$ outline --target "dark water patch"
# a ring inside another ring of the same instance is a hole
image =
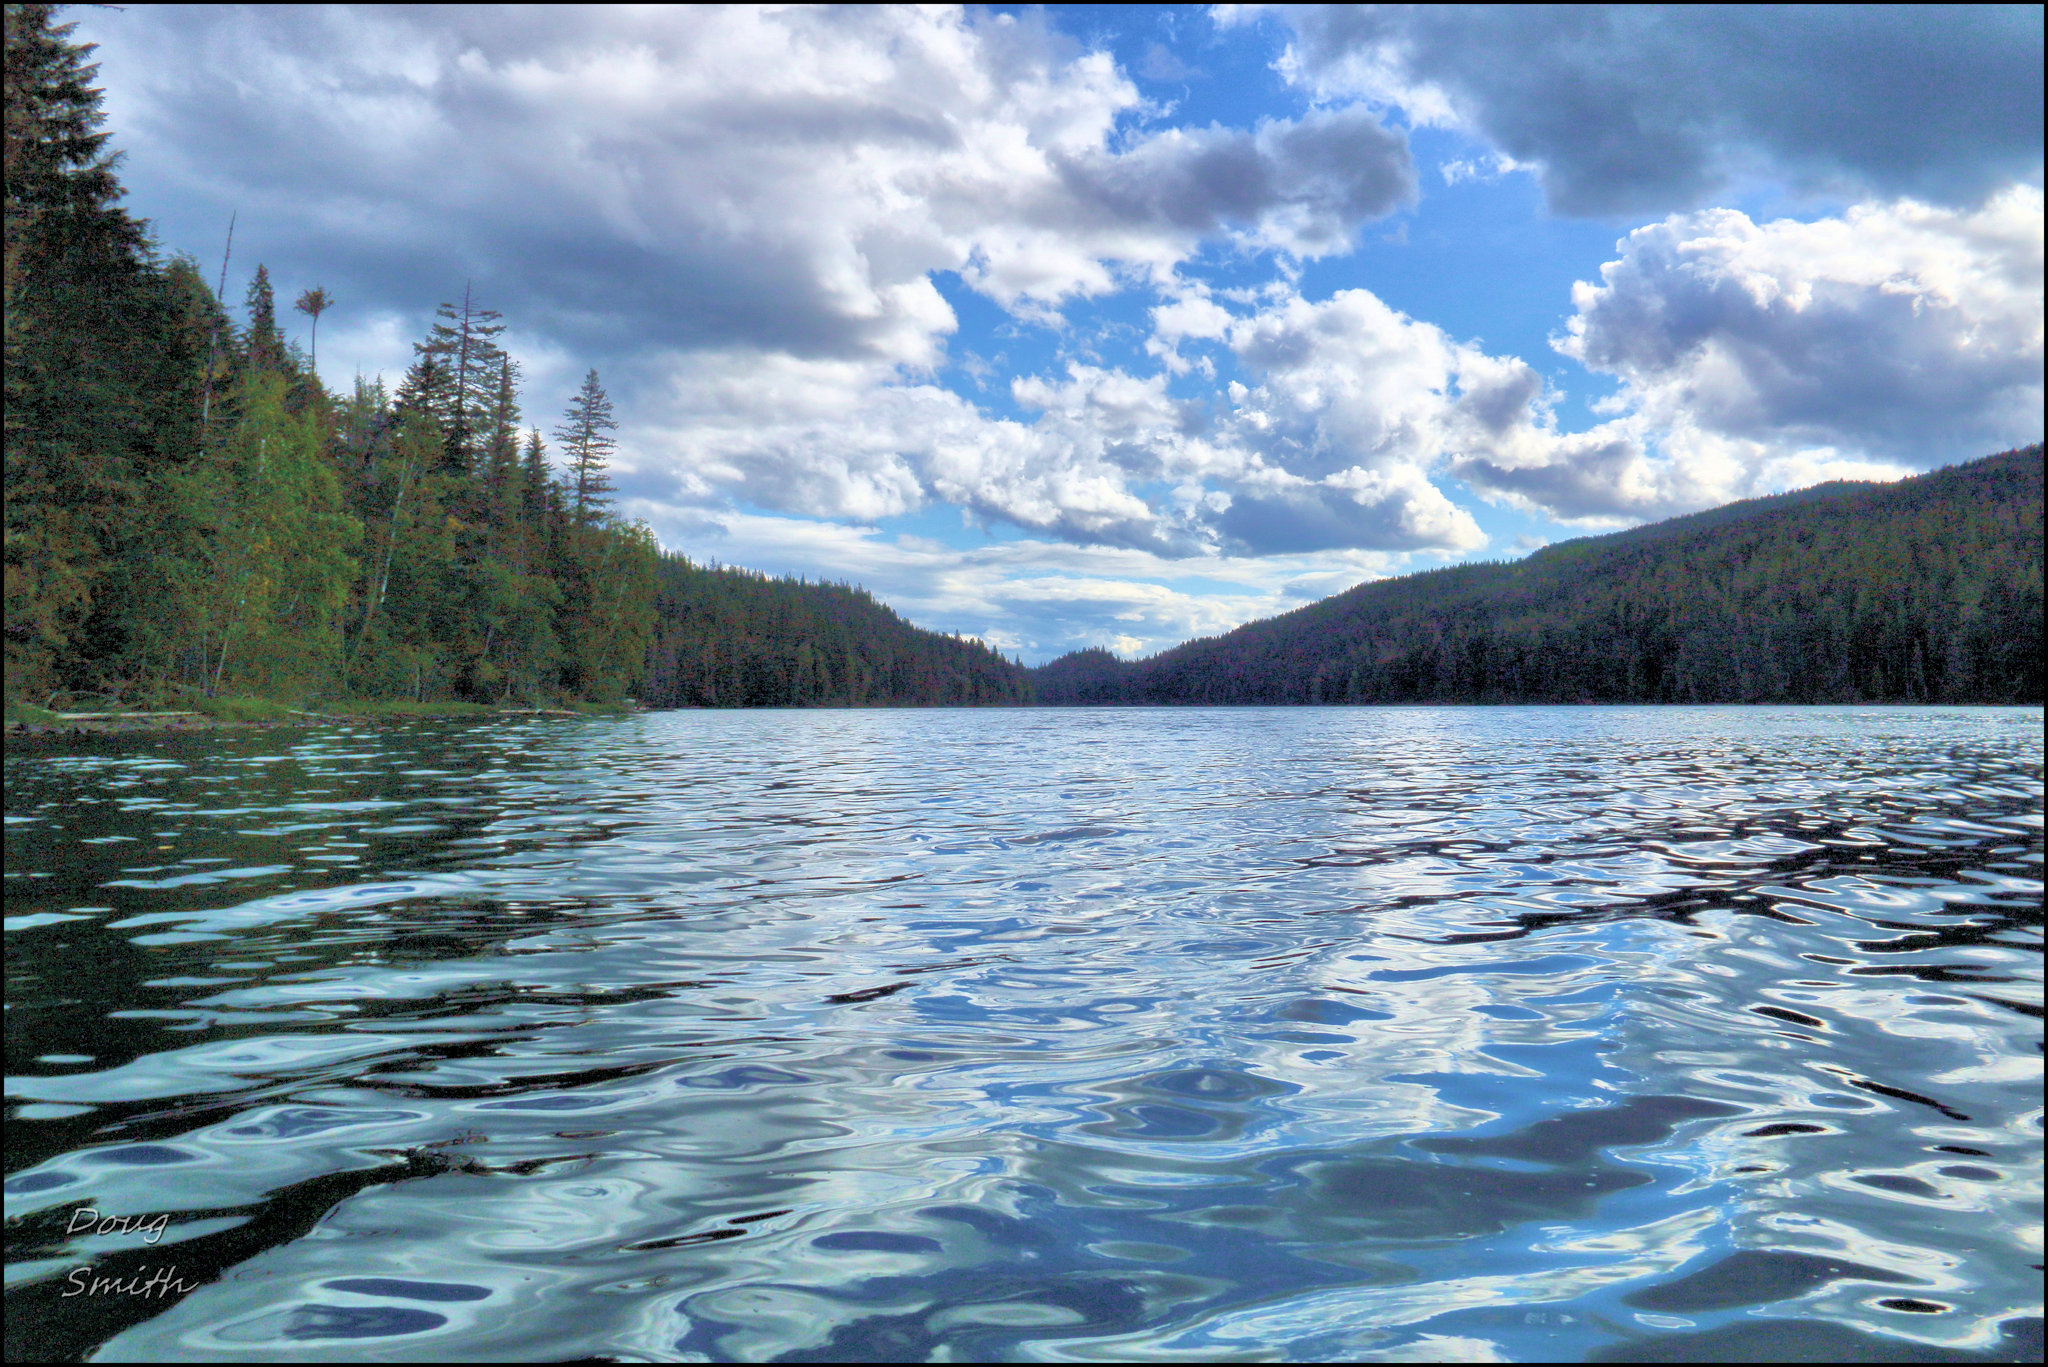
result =
[[[376,1307],[348,1306],[313,1303],[294,1308],[279,1337],[285,1340],[303,1342],[330,1339],[356,1340],[395,1337],[429,1332],[448,1323],[446,1316],[410,1307]]]
[[[465,1302],[487,1299],[491,1294],[489,1288],[471,1285],[416,1281],[394,1278],[341,1278],[322,1283],[325,1289],[363,1295],[429,1302]]]
[[[1674,1334],[1595,1350],[1588,1360],[1619,1362],[1713,1362],[1746,1363],[1801,1362],[2038,1362],[2041,1354],[2040,1318],[2006,1320],[1996,1349],[1979,1352],[1874,1333],[1823,1320],[1765,1320],[1740,1323],[1698,1333]]]
[[[1691,1120],[1740,1114],[1740,1108],[1718,1102],[1678,1096],[1633,1097],[1621,1105],[1567,1112],[1551,1116],[1510,1134],[1477,1138],[1429,1138],[1415,1141],[1413,1147],[1423,1151],[1465,1157],[1499,1157],[1557,1166],[1584,1166],[1603,1148],[1649,1144],[1667,1139],[1679,1126]]]
[[[910,984],[903,982],[897,982],[828,996],[823,999],[828,1003],[849,1004],[866,1002],[882,999],[904,990]]]
[[[1644,1309],[1680,1312],[1722,1310],[1794,1298],[1842,1279],[1889,1284],[1909,1283],[1912,1279],[1878,1267],[1784,1250],[1741,1250],[1699,1270],[1662,1285],[1631,1292],[1623,1297],[1625,1303]]]
[[[828,1250],[914,1254],[936,1254],[942,1251],[942,1246],[938,1241],[920,1236],[874,1231],[845,1231],[815,1237],[811,1242],[813,1247]]]

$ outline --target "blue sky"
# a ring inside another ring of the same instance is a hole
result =
[[[900,10],[141,6],[68,12],[97,53],[131,209],[213,272],[230,211],[238,214],[230,299],[262,261],[286,299],[317,283],[337,299],[319,337],[323,378],[400,377],[437,304],[471,288],[506,318],[529,423],[550,430],[588,366],[600,370],[620,414],[619,508],[692,557],[865,584],[920,625],[977,635],[1034,663],[1090,644],[1144,654],[1385,575],[1486,557],[1832,478],[1894,478],[2042,436],[2041,11],[2037,8],[1076,7]]]

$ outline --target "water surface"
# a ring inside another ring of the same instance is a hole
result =
[[[2042,714],[2039,709],[1422,708],[666,713],[633,718],[86,739],[11,753],[6,764],[8,1355],[140,1360],[393,1360],[2031,1358],[2040,1350]]]

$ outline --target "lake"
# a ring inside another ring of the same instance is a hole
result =
[[[2040,1353],[2042,712],[2039,708],[1525,708],[670,712],[610,718],[85,738],[15,748],[6,761],[7,1356],[114,1360],[1536,1360],[1786,1358],[2036,1359]]]

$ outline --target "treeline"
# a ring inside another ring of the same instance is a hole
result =
[[[1072,653],[1032,672],[1039,701],[1055,704],[1279,704],[1457,702],[2041,702],[2042,678],[2043,456],[2037,445],[1888,485],[1832,484],[1605,536],[1561,543],[1514,563],[1465,565],[1368,584],[1294,612],[1130,663],[1098,650]]]
[[[472,297],[444,304],[396,393],[359,379],[346,396],[328,392],[312,364],[320,317],[337,304],[317,283],[297,296],[310,348],[286,338],[269,272],[259,265],[236,322],[191,257],[164,258],[124,208],[88,55],[44,4],[5,7],[5,659],[8,702],[106,697],[144,706],[187,693],[254,693],[284,701],[363,697],[500,702],[641,697],[652,706],[1669,701],[1674,702],[2041,701],[2042,457],[2039,445],[1890,486],[1832,485],[1549,548],[1518,563],[1461,566],[1378,583],[1136,663],[1088,650],[1028,672],[977,642],[915,629],[863,591],[692,564],[613,514],[607,470],[617,424],[594,369],[553,432],[558,454],[522,418],[519,369],[498,344],[503,320]]]
[[[284,336],[268,271],[259,265],[236,324],[192,258],[161,259],[141,223],[125,212],[85,46],[41,4],[6,7],[5,645],[7,698],[37,701],[94,694],[139,703],[195,692],[252,692],[283,700],[354,696],[491,701],[621,697],[643,674],[652,627],[658,552],[648,532],[612,516],[606,469],[616,424],[594,369],[556,430],[562,469],[521,415],[518,367],[497,344],[503,322],[469,295],[444,305],[396,394],[360,379],[346,397],[327,392],[306,352]],[[296,299],[313,328],[334,301],[317,285]]]
[[[741,706],[994,705],[1027,703],[1033,698],[1028,672],[977,640],[935,633],[911,626],[861,588],[774,578],[741,569],[697,566],[681,555],[666,554],[659,563],[654,633],[642,696],[650,706]]]
[[[314,353],[286,337],[268,270],[259,265],[235,321],[191,257],[160,258],[143,225],[125,213],[87,56],[45,5],[6,8],[6,693],[11,702],[99,697],[149,706],[193,692],[303,701],[356,697],[527,703],[640,695],[649,706],[928,705],[1018,703],[1031,696],[1026,671],[978,642],[915,629],[863,591],[695,565],[613,515],[607,474],[617,423],[594,370],[554,431],[557,453],[522,419],[519,369],[499,345],[504,321],[470,294],[443,306],[396,393],[359,379],[349,395],[329,394],[315,373]],[[333,299],[318,284],[297,296],[312,348]]]

